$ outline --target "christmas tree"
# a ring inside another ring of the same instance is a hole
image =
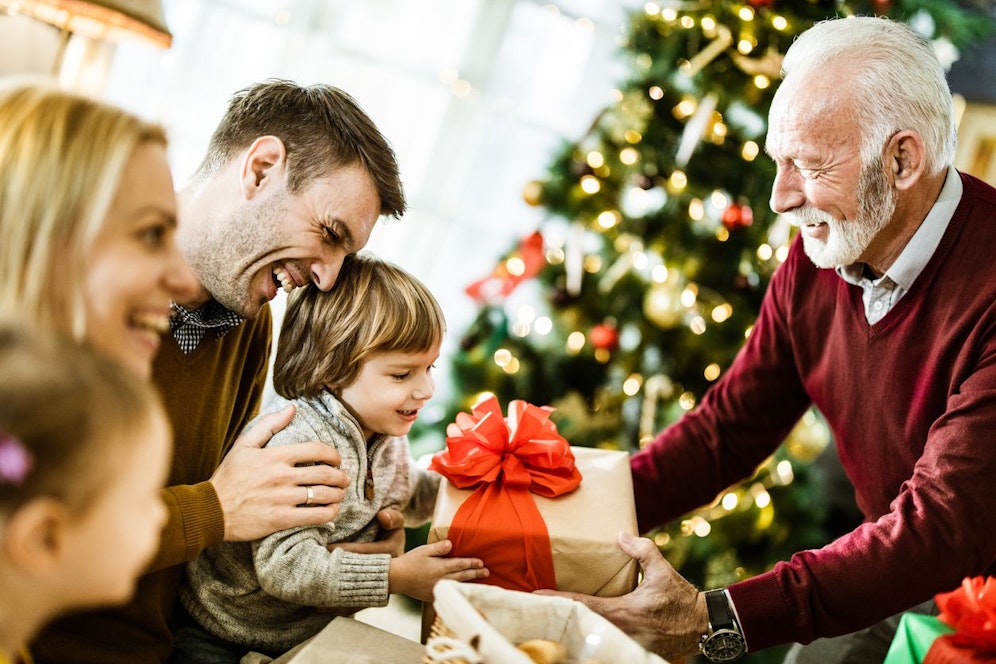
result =
[[[767,207],[776,169],[763,152],[768,108],[779,79],[782,56],[795,36],[819,20],[833,16],[878,14],[905,21],[933,41],[942,60],[953,61],[959,48],[981,35],[988,25],[983,8],[934,0],[856,1],[808,0],[702,0],[650,3],[630,17],[622,53],[631,63],[631,75],[619,86],[614,104],[600,112],[585,135],[565,143],[551,161],[548,174],[525,185],[524,199],[548,212],[543,225],[500,257],[493,271],[466,289],[480,305],[479,315],[462,337],[453,370],[456,398],[444,419],[471,408],[482,393],[553,406],[560,431],[572,444],[634,451],[694,406],[729,365],[750,331],[768,280],[787,253],[792,230]],[[811,412],[756,475],[718,498],[716,502],[654,533],[668,561],[701,587],[718,587],[763,571],[798,550],[824,544],[830,536],[811,464],[829,442],[829,432],[816,412]]]

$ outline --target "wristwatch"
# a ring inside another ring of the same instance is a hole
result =
[[[733,662],[739,660],[746,652],[746,643],[731,609],[724,590],[714,590],[705,592],[706,602],[709,620],[708,631],[700,638],[699,647],[704,656],[711,662]]]

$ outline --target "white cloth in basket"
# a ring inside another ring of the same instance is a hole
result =
[[[582,604],[563,597],[547,596],[508,590],[490,585],[444,580],[439,581],[434,588],[434,607],[437,617],[457,641],[470,647],[470,652],[476,652],[484,664],[532,664],[532,660],[515,646],[531,639],[550,639],[566,645],[571,662],[626,662],[630,664],[668,664],[662,658],[648,652],[614,625]],[[445,650],[438,641],[439,637],[430,637],[427,643],[427,660],[436,662],[453,661],[452,657],[435,652]]]

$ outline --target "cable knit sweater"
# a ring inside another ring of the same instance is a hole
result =
[[[776,447],[811,403],[820,409],[832,429],[843,466],[854,486],[856,499],[866,518],[862,525],[819,550],[803,551],[767,572],[728,587],[751,651],[790,641],[804,642],[858,630],[957,586],[964,577],[994,572],[996,545],[996,189],[963,173],[964,192],[939,246],[905,296],[874,326],[866,321],[860,288],[847,283],[831,270],[818,270],[805,255],[798,239],[771,282],[752,335],[734,363],[695,409],[631,459],[639,524],[644,531],[712,500],[716,493],[749,474]]]
[[[205,629],[228,641],[267,652],[282,652],[318,633],[334,616],[351,614],[362,608],[387,605],[390,555],[328,551],[325,545],[340,542],[371,542],[380,534],[375,517],[379,510],[392,506],[401,508],[408,526],[426,522],[431,516],[439,483],[439,475],[416,467],[411,457],[407,438],[378,435],[370,443],[364,440],[359,423],[334,396],[326,392],[320,398],[293,401],[297,409],[293,422],[271,439],[267,446],[284,445],[316,440],[336,447],[342,458],[341,467],[352,479],[337,520],[318,527],[291,528],[254,542],[225,542],[207,549],[187,566],[188,581],[181,591],[181,600],[188,611]],[[368,501],[364,495],[368,467],[372,469],[374,498]],[[278,410],[290,402],[278,397],[268,412]]]

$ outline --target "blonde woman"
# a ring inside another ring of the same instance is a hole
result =
[[[174,239],[177,223],[176,199],[166,155],[166,138],[162,129],[119,108],[61,90],[45,81],[17,79],[0,85],[0,312],[69,334],[125,366],[141,377],[149,377],[162,332],[168,329],[171,301],[192,293],[197,283],[177,250]]]

